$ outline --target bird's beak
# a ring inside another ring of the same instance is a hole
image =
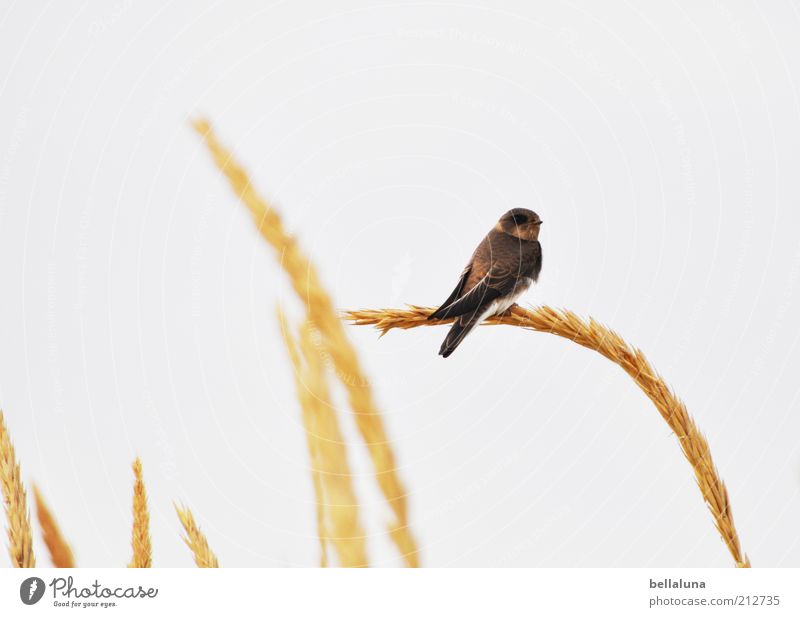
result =
[[[537,227],[538,225],[542,225],[544,223],[542,222],[544,221],[540,220],[536,223]]]

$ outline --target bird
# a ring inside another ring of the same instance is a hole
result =
[[[439,308],[428,316],[429,320],[457,318],[440,347],[439,355],[448,358],[474,327],[490,316],[503,313],[513,306],[518,298],[537,280],[542,266],[542,250],[538,237],[543,222],[535,212],[524,208],[513,208],[502,215],[494,226],[479,244],[460,276],[455,289]]]

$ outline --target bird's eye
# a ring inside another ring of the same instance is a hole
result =
[[[518,215],[513,215],[513,217],[512,218],[515,224],[519,225],[523,224],[527,222],[527,216],[524,214],[516,214]]]

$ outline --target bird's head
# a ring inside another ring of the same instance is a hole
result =
[[[537,240],[542,222],[539,216],[533,211],[523,208],[514,208],[505,213],[499,220],[495,226],[496,230],[526,241],[532,241]]]

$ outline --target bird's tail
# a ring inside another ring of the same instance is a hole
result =
[[[481,321],[478,315],[467,316],[457,319],[449,331],[440,348],[439,354],[445,358],[449,357],[460,344],[471,330]]]

